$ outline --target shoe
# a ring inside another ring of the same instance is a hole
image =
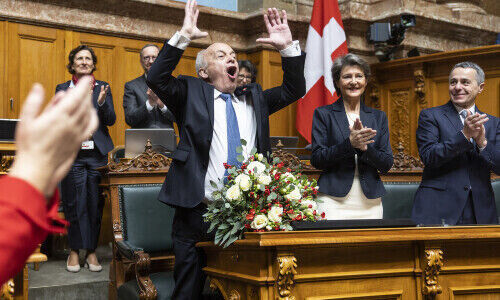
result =
[[[67,261],[66,266],[66,270],[69,272],[76,273],[80,271],[80,266],[79,264],[72,266],[69,265],[69,255]]]
[[[97,265],[91,264],[87,261],[86,260],[85,267],[89,269],[89,271],[94,272],[98,272],[102,271],[102,267],[101,265]]]

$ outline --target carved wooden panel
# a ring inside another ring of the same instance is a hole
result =
[[[395,149],[401,144],[406,149],[410,149],[410,126],[409,103],[410,92],[409,89],[399,89],[395,90],[391,90],[389,98],[390,98],[390,116],[391,116],[389,128],[390,132],[390,136],[392,148]]]
[[[489,286],[470,286],[456,287],[450,288],[450,300],[470,300],[474,299],[491,300],[500,299],[500,285],[493,285]]]
[[[347,294],[334,295],[330,295],[311,297],[306,297],[305,300],[352,300],[350,299],[357,300],[375,300],[373,299],[380,300],[399,300],[403,299],[403,291],[387,291],[385,292],[359,293]]]

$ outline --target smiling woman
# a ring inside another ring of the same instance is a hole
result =
[[[349,54],[337,59],[334,63],[332,69],[332,77],[334,82],[335,90],[340,92],[341,98],[333,104],[317,108],[314,114],[312,133],[312,154],[311,163],[318,169],[323,170],[319,180],[319,196],[320,202],[318,209],[325,212],[327,219],[381,219],[383,215],[381,197],[386,193],[378,173],[386,173],[392,167],[393,157],[389,141],[388,124],[387,118],[384,112],[365,106],[362,100],[367,84],[370,71],[368,64],[356,55]]]
[[[96,80],[92,74],[96,69],[97,57],[91,47],[82,44],[71,51],[68,57],[69,62],[67,68],[72,75],[72,80],[58,85],[56,89],[56,93],[75,87],[77,83],[83,76],[90,75],[92,79],[92,103],[98,113],[99,125],[95,133],[82,143],[81,148],[68,174],[61,182],[61,194],[65,217],[70,224],[68,231],[68,240],[71,251],[67,261],[66,269],[71,272],[77,272],[81,269],[78,254],[79,249],[87,249],[86,265],[90,271],[101,271],[102,269],[95,254],[99,234],[102,215],[103,201],[99,185],[100,174],[96,169],[107,163],[107,153],[113,149],[113,143],[109,134],[108,127],[114,124],[116,117],[109,85],[105,82]]]

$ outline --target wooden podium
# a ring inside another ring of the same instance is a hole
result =
[[[244,238],[224,250],[210,242],[198,243],[206,251],[208,264],[204,270],[211,279],[211,287],[220,290],[225,299],[286,299],[290,300],[351,299],[500,299],[500,226],[463,226],[459,227],[441,227],[329,230],[255,233],[246,233]]]

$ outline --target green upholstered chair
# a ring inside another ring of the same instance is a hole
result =
[[[411,218],[411,214],[413,205],[413,200],[416,192],[420,183],[421,182],[384,182],[384,186],[386,189],[386,195],[382,196],[383,212],[383,219],[407,219]]]
[[[492,185],[495,196],[495,200],[496,204],[497,214],[499,217],[500,219],[500,179],[495,179],[497,180],[492,180]]]
[[[157,200],[162,185],[156,184],[144,184],[140,185],[127,185],[119,186],[119,205],[120,219],[123,239],[116,241],[116,259],[122,261],[125,270],[130,269],[129,275],[116,282],[124,282],[117,289],[118,299],[170,299],[174,286],[174,281],[172,268],[173,264],[173,243],[171,238],[172,222],[175,210]],[[163,260],[169,260],[169,263],[159,263]]]

